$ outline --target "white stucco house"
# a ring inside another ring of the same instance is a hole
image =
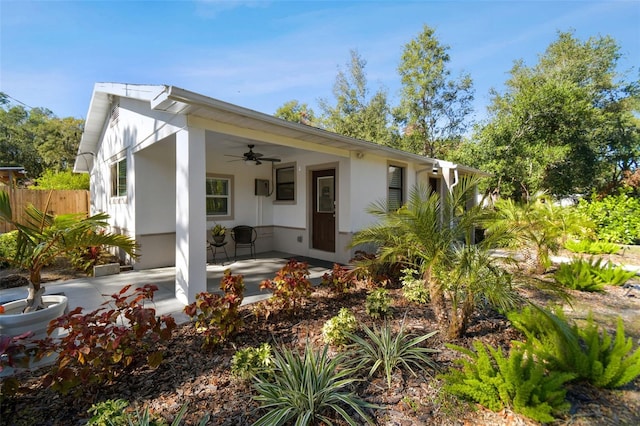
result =
[[[94,87],[74,171],[91,173],[91,213],[107,212],[113,229],[133,237],[140,245],[141,257],[132,263],[136,269],[176,265],[176,298],[185,304],[194,301],[196,294],[206,290],[207,237],[215,223],[226,226],[249,225],[257,229],[256,251],[261,252],[274,250],[346,264],[353,255],[347,246],[353,233],[374,221],[365,208],[372,202],[386,199],[399,206],[414,183],[421,181],[444,193],[464,174],[475,174],[477,170],[448,162],[412,154],[336,134],[306,125],[287,121],[173,86],[99,83]]]

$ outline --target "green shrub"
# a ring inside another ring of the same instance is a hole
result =
[[[358,327],[358,322],[353,313],[347,308],[341,308],[337,316],[332,317],[323,325],[322,332],[325,343],[336,346],[344,345],[348,340],[348,335],[356,331]]]
[[[391,306],[392,300],[387,289],[381,288],[375,288],[367,297],[365,303],[365,307],[367,314],[376,319],[383,317],[392,316],[392,308]]]
[[[603,241],[593,241],[586,239],[581,240],[568,240],[565,244],[565,248],[575,253],[582,253],[595,255],[604,254],[616,254],[620,249],[620,245],[614,243]]]
[[[88,412],[94,416],[87,422],[87,426],[166,426],[167,424],[161,417],[151,414],[148,407],[141,412],[136,409],[131,413],[125,410],[129,407],[129,402],[122,399],[113,400],[109,399],[92,405]],[[188,408],[188,404],[184,404],[178,412],[170,426],[179,426]],[[207,413],[198,421],[198,426],[205,426],[211,416]]]
[[[590,314],[584,327],[573,326],[569,325],[561,308],[557,308],[554,313],[538,308],[527,308],[518,313],[514,312],[508,315],[511,322],[527,336],[526,346],[551,369],[574,374],[577,379],[585,380],[597,387],[616,388],[625,385],[640,375],[640,348],[632,352],[633,342],[631,338],[626,338],[622,319],[618,318],[616,333],[614,339],[604,330],[600,330]]]
[[[112,398],[92,405],[87,412],[92,415],[91,419],[87,422],[87,426],[126,426],[128,423],[127,417],[125,410],[129,405],[128,401],[121,399],[113,400]]]
[[[389,324],[386,324],[378,330],[374,326],[373,330],[363,324],[363,329],[369,340],[355,334],[349,335],[352,342],[351,349],[351,356],[352,362],[357,363],[360,368],[369,368],[368,375],[372,376],[381,368],[387,380],[387,384],[391,389],[392,373],[397,367],[402,366],[415,376],[416,374],[412,367],[425,371],[429,368],[435,369],[436,364],[430,359],[429,355],[438,351],[434,349],[418,346],[437,333],[437,330],[421,336],[414,337],[404,332],[403,326],[398,333],[394,335]]]
[[[429,291],[425,284],[424,280],[419,277],[415,277],[420,274],[416,270],[409,268],[402,270],[403,275],[401,279],[403,295],[408,301],[421,304],[426,304],[429,300]]]
[[[636,244],[640,242],[640,199],[631,196],[624,193],[617,195],[610,195],[599,200],[595,194],[589,200],[581,199],[577,207],[578,211],[582,212],[592,221],[596,224],[596,233],[597,239],[622,244]]]
[[[354,411],[369,424],[374,424],[363,410],[376,407],[358,398],[349,388],[358,380],[353,377],[353,369],[344,367],[344,355],[339,355],[331,360],[328,355],[328,345],[322,351],[315,352],[308,343],[302,356],[286,348],[274,353],[273,373],[266,378],[257,377],[254,385],[258,395],[254,397],[267,412],[253,426],[275,426],[294,423],[298,426],[321,424],[333,424],[329,412],[337,414],[350,425],[361,425],[364,421],[356,422],[346,408]]]
[[[90,190],[90,178],[89,174],[83,173],[74,173],[70,170],[56,172],[53,170],[49,169],[44,171],[41,177],[35,179],[37,186],[33,186],[29,189],[49,190],[51,189],[62,190]]]
[[[440,376],[445,382],[444,390],[460,397],[474,401],[494,411],[499,411],[506,407],[510,407],[516,412],[540,422],[551,422],[555,420],[554,415],[567,410],[571,405],[565,401],[566,390],[563,385],[574,378],[573,374],[546,370],[544,366],[536,361],[534,356],[521,348],[513,348],[506,358],[500,348],[485,347],[481,341],[474,341],[475,352],[465,348],[449,344],[446,346],[468,356],[455,361],[462,366],[462,370],[451,368],[447,373]]]
[[[18,231],[11,231],[9,232],[0,234],[0,268],[4,268],[9,266],[9,262],[5,261],[5,259],[10,259],[14,257],[16,253],[16,247]]]
[[[605,285],[612,285],[617,286],[622,285],[634,276],[635,272],[625,270],[624,268],[607,263],[603,264],[601,259],[593,259],[587,260],[576,258],[569,263],[565,263],[560,265],[554,275],[555,280],[560,284],[568,288],[583,291],[603,291]]]
[[[258,347],[250,347],[236,351],[231,360],[231,371],[233,375],[242,379],[246,380],[262,374],[268,374],[271,370],[271,366],[273,361],[271,344],[264,343]]]

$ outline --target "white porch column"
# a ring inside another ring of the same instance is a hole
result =
[[[196,294],[206,291],[206,220],[205,187],[206,174],[205,129],[187,127],[176,134],[176,262],[175,295],[178,300],[185,304],[195,301]]]

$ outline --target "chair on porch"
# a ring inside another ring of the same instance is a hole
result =
[[[257,238],[257,231],[253,227],[244,225],[240,225],[233,228],[231,232],[231,236],[235,243],[234,257],[237,258],[237,248],[250,248],[251,258],[255,259],[255,242]]]

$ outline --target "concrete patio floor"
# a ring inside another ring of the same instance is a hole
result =
[[[119,274],[97,277],[90,277],[45,283],[46,294],[63,294],[69,298],[69,310],[81,307],[85,313],[95,310],[103,303],[111,299],[111,295],[118,292],[123,286],[131,284],[133,288],[147,284],[155,284],[160,289],[155,293],[153,303],[157,315],[171,314],[179,324],[190,320],[183,312],[184,305],[175,298],[175,267],[166,267],[144,270],[123,272]],[[314,285],[319,284],[323,274],[332,268],[332,263],[316,259],[312,259],[281,252],[256,253],[256,260],[245,257],[223,263],[207,263],[207,292],[219,292],[220,279],[226,269],[231,269],[232,275],[240,274],[244,276],[245,288],[244,304],[252,303],[270,297],[268,292],[258,290],[261,280],[273,278],[276,272],[292,258],[309,263],[310,279]],[[27,293],[26,287],[0,290],[0,303],[25,298]]]

